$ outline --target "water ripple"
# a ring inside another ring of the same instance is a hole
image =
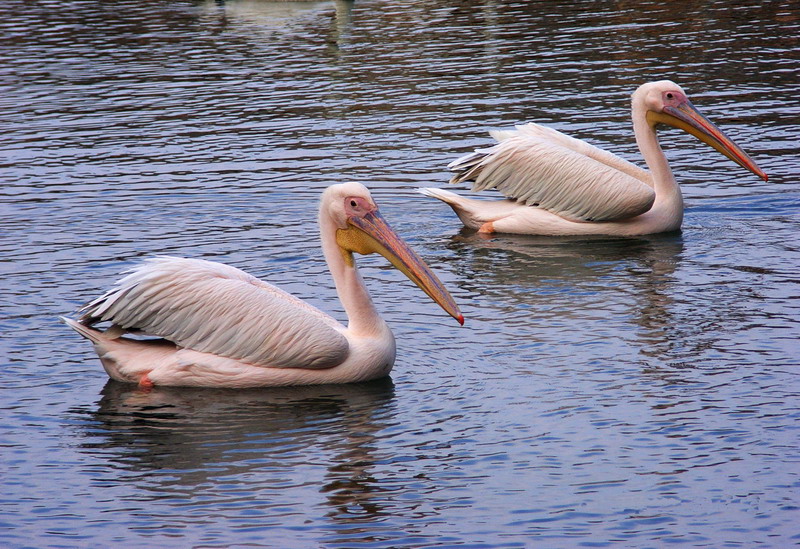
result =
[[[0,22],[2,128],[0,155],[5,184],[0,191],[3,363],[0,532],[8,547],[80,545],[402,547],[646,546],[679,543],[701,547],[784,546],[796,541],[798,384],[798,196],[796,42],[797,8],[776,2],[580,6],[553,2],[327,2],[187,1],[158,5],[121,0],[102,4],[10,1]],[[427,260],[459,301],[468,323],[461,330],[380,257],[359,260],[375,301],[397,335],[398,359],[391,379],[365,385],[248,391],[140,390],[108,381],[89,345],[70,334],[56,319],[97,294],[141,257],[164,253],[222,260],[258,275],[345,320],[317,243],[316,208],[322,188],[348,179],[368,183],[388,220]],[[764,183],[680,132],[662,131],[661,139],[688,206],[683,233],[630,239],[479,236],[461,229],[450,210],[415,194],[416,187],[445,185],[449,160],[491,142],[486,130],[539,121],[641,163],[630,125],[629,95],[642,81],[666,77],[683,84],[697,106],[754,156],[771,177]]]

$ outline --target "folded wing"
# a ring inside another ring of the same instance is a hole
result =
[[[591,222],[620,220],[636,216],[649,210],[655,199],[651,178],[648,172],[613,154],[549,128],[535,124],[528,124],[511,131],[491,132],[500,143],[488,149],[479,150],[458,159],[447,166],[456,173],[450,183],[473,181],[473,191],[495,188],[509,198],[531,206],[543,208],[570,220]]]
[[[118,282],[109,292],[84,307],[80,322],[89,325],[106,320],[127,330],[134,330],[169,340],[183,347],[266,367],[327,368],[341,364],[349,353],[349,345],[334,319],[291,295],[236,268],[210,261],[169,257],[157,257],[146,260]]]

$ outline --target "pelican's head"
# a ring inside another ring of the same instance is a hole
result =
[[[667,80],[643,84],[632,95],[633,110],[645,111],[646,120],[653,128],[662,123],[684,130],[715,149],[741,166],[762,178],[766,181],[768,177],[745,152],[734,143],[717,127],[694,107],[680,86]]]
[[[447,312],[463,325],[464,319],[452,297],[435,275],[420,257],[399,237],[382,217],[367,188],[359,183],[352,182],[330,186],[323,194],[320,216],[327,215],[336,227],[336,241],[347,263],[353,265],[352,253],[366,254],[379,253],[387,259]]]

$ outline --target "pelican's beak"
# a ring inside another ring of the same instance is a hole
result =
[[[364,215],[348,215],[349,228],[337,230],[336,238],[339,245],[343,250],[364,255],[377,252],[387,259],[455,319],[463,326],[464,318],[452,297],[428,266],[394,231],[375,208]]]
[[[660,114],[651,110],[647,112],[647,120],[653,126],[659,123],[664,123],[684,130],[715,149],[744,168],[752,172],[766,181],[768,177],[744,151],[734,143],[715,125],[697,110],[688,99],[675,106],[665,106]]]

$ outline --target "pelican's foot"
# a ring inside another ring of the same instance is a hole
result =
[[[495,231],[494,227],[493,222],[490,221],[485,223],[478,229],[479,234],[480,233],[494,233]]]
[[[138,385],[140,389],[147,390],[151,390],[154,386],[154,384],[150,379],[146,373],[145,375],[141,377]]]

